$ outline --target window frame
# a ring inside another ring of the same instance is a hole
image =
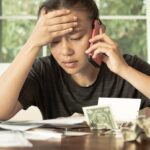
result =
[[[147,44],[147,61],[150,65],[150,27],[149,29],[150,25],[150,0],[145,0],[146,2],[146,14],[144,15],[110,15],[100,16],[101,19],[106,20],[145,20],[146,22],[146,30],[147,32],[146,31],[147,38],[146,36]],[[99,8],[100,8],[100,0],[95,0]]]
[[[147,37],[146,36],[147,42],[147,62],[150,63],[150,28],[147,27],[150,27],[150,0],[146,0],[146,15],[118,15],[113,16],[111,15],[100,16],[101,19],[106,20],[136,20],[134,19],[139,20],[144,20],[146,21]],[[0,20],[34,20],[38,18],[36,16],[32,16],[28,15],[29,16],[0,16]],[[8,68],[8,64],[11,64],[9,63],[1,63],[0,61],[0,71],[1,73],[3,69],[4,71],[7,66]],[[43,48],[42,56],[46,56],[47,54],[47,49],[45,45]],[[100,5],[100,1],[98,0],[96,0],[97,5]]]
[[[147,58],[149,64],[150,62],[150,0],[147,0],[146,3],[146,7],[147,5],[146,10],[146,15],[147,29],[147,48],[148,60]]]

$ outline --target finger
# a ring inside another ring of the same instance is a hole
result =
[[[64,16],[58,17],[52,19],[48,19],[47,21],[47,25],[53,25],[65,23],[70,22],[77,22],[77,17],[73,15],[68,15]]]
[[[115,44],[113,40],[108,36],[104,33],[102,34],[100,36],[100,34],[96,36],[89,40],[89,42],[91,42],[92,43],[98,41],[96,40],[100,40],[108,43],[113,45],[114,44]]]
[[[71,11],[66,9],[61,9],[63,10],[58,10],[52,11],[47,14],[47,18],[50,18],[48,19],[60,16],[67,15],[71,13]]]
[[[103,35],[104,41],[105,41],[113,45],[114,44],[116,43],[108,36],[108,35],[104,33]]]
[[[86,53],[90,53],[96,50],[96,49],[104,47],[105,48],[111,49],[113,47],[111,45],[104,42],[100,42],[93,44],[87,51],[86,49]]]
[[[109,56],[110,50],[110,49],[103,47],[102,48],[96,49],[93,54],[92,57],[92,58],[96,58],[99,54],[104,54],[105,56]]]
[[[73,28],[68,28],[70,29],[65,29],[60,31],[54,32],[52,34],[53,39],[57,37],[60,37],[64,35],[68,34],[73,31]]]
[[[63,30],[76,27],[78,25],[77,22],[71,22],[73,23],[62,24],[50,26],[48,29],[49,32],[54,32]]]

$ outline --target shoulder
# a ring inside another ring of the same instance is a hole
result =
[[[32,68],[33,69],[38,71],[39,72],[44,70],[48,70],[46,69],[51,70],[53,68],[55,68],[53,67],[57,65],[57,64],[53,57],[50,55],[51,56],[41,57],[37,58],[34,62]]]
[[[150,74],[150,63],[149,65],[146,61],[139,57],[135,55],[133,56],[128,54],[124,54],[123,56],[125,60],[128,64],[129,65],[138,70],[144,73],[149,74]]]
[[[135,55],[124,54],[123,56],[127,63],[129,64],[133,64],[137,61],[139,60],[144,61],[142,59]]]
[[[149,65],[147,62],[136,55],[132,55],[134,56],[128,54],[124,54],[123,56],[125,60],[128,64],[132,66],[142,64],[140,65],[145,64]]]
[[[33,66],[47,65],[51,65],[53,60],[52,61],[52,56],[45,56],[47,57],[42,57],[36,58],[36,60],[34,62]]]
[[[60,68],[59,66],[52,56],[50,55],[51,56],[41,57],[37,58],[34,62],[32,66],[28,75],[29,78],[34,78],[32,77],[42,78],[44,76],[55,74],[57,73],[59,68]]]

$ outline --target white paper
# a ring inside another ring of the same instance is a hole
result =
[[[59,125],[73,125],[80,124],[84,122],[85,122],[85,117],[83,115],[75,113],[76,114],[74,114],[71,116],[67,117],[63,117],[54,119],[42,120],[36,121],[32,121],[32,123],[39,123],[44,124]]]
[[[29,142],[24,136],[21,132],[13,131],[0,131],[0,147],[31,147],[33,146],[32,143]]]
[[[36,129],[29,131],[24,131],[24,134],[27,139],[34,140],[55,140],[59,141],[57,140],[61,141],[61,138],[64,136],[81,136],[91,134],[90,132],[86,132],[70,131],[58,131],[54,129],[55,130],[51,129],[46,129],[42,128],[44,129]]]
[[[28,130],[34,128],[36,128],[42,126],[41,124],[32,123],[29,121],[7,121],[0,123],[0,128],[11,130],[23,131]]]
[[[64,132],[64,135],[67,136],[82,136],[87,135],[92,133],[88,132],[83,132],[71,131],[68,131]]]
[[[60,139],[61,141],[61,138],[63,134],[63,133],[55,131],[57,130],[50,129],[46,129],[42,128],[44,129],[36,129],[29,131],[24,131],[24,134],[27,139],[34,140],[45,140]]]
[[[135,120],[138,115],[139,110],[141,102],[141,99],[124,98],[101,98],[101,96],[98,100],[98,105],[105,106],[110,106],[115,120],[118,122],[129,122]]]
[[[25,131],[33,128],[37,128],[47,124],[55,126],[55,124],[58,128],[58,126],[62,127],[60,126],[70,125],[74,125],[83,123],[85,121],[85,117],[83,115],[75,113],[71,116],[67,117],[63,117],[54,119],[41,120],[27,121],[9,121],[1,122],[0,124],[0,128],[1,128],[5,129],[10,130]]]

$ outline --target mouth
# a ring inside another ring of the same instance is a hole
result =
[[[62,62],[63,66],[67,68],[72,68],[76,67],[77,63],[77,61],[65,61],[67,62]]]

